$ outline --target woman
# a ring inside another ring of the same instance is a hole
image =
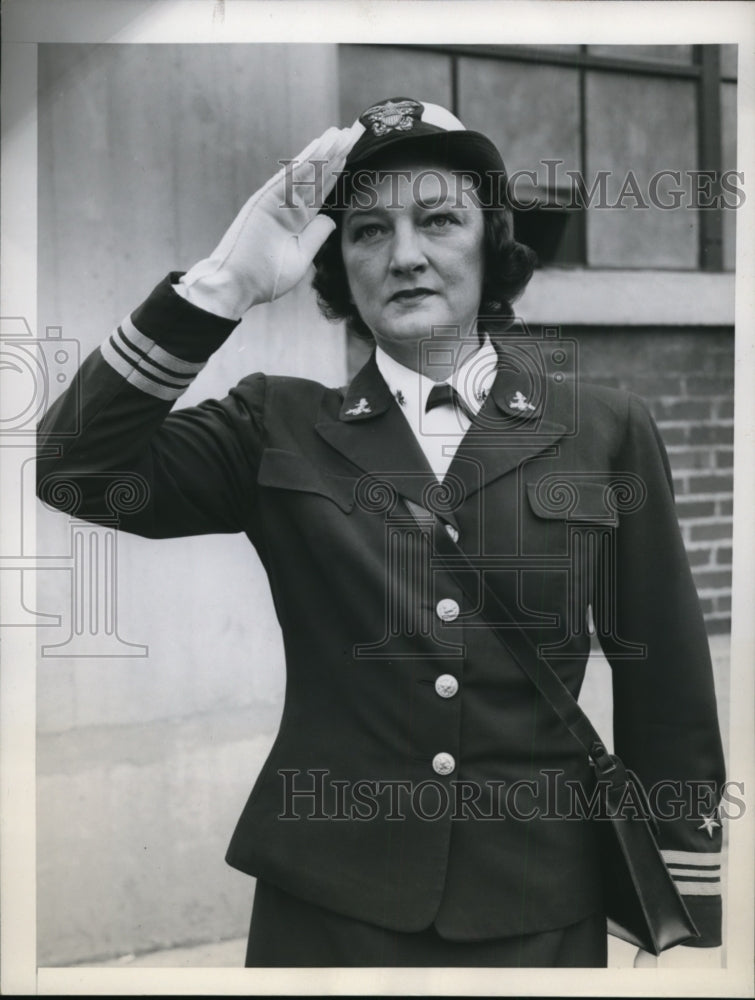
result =
[[[231,840],[227,861],[258,879],[247,958],[248,965],[601,966],[606,962],[606,928],[594,824],[578,805],[594,783],[586,756],[501,643],[482,584],[487,584],[577,695],[595,627],[614,670],[616,749],[649,788],[665,783],[655,805],[664,813],[660,840],[707,946],[719,943],[718,853],[721,841],[714,793],[669,813],[668,806],[705,782],[720,788],[723,766],[706,636],[675,518],[666,456],[645,406],[627,394],[579,385],[563,345],[510,336],[511,302],[532,274],[531,253],[513,240],[503,163],[494,145],[441,108],[406,97],[373,104],[349,130],[330,129],[249,200],[213,254],[183,275],[171,274],[81,367],[82,433],[69,441],[78,390],[61,397],[41,424],[42,442],[61,434],[61,459],[40,458],[40,496],[54,502],[61,477],[78,491],[77,516],[98,516],[119,473],[142,477],[144,502],[121,519],[122,528],[149,537],[245,531],[267,570],[287,653],[287,692],[280,732]],[[300,282],[316,257],[315,287],[329,316],[347,319],[376,341],[375,353],[344,391],[303,379],[248,375],[226,398],[169,414],[170,407],[249,307],[279,297]],[[480,572],[458,572],[436,562],[419,519],[429,509]]]

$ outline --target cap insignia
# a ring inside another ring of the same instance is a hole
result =
[[[359,120],[365,128],[370,130],[374,136],[381,137],[392,131],[410,131],[420,119],[425,107],[413,99],[390,99],[369,108],[360,115]]]

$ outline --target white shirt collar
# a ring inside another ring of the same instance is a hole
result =
[[[485,332],[483,345],[465,361],[446,381],[453,386],[473,413],[478,412],[487,397],[495,378],[498,358],[489,336]],[[401,406],[410,413],[423,414],[430,391],[437,383],[423,374],[406,367],[391,357],[378,345],[375,358],[378,369],[390,390]]]

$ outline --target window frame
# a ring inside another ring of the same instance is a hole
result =
[[[521,45],[448,45],[414,43],[390,46],[397,49],[432,51],[450,56],[452,105],[450,111],[459,115],[459,57],[506,60],[577,69],[579,73],[579,140],[581,161],[585,163],[587,138],[586,75],[589,71],[611,72],[694,81],[697,89],[698,159],[696,169],[711,174],[711,196],[721,194],[720,179],[722,168],[721,105],[721,83],[737,82],[737,74],[724,74],[721,68],[721,46],[716,44],[693,45],[691,63],[631,59],[591,53],[588,45],[580,45],[576,51]],[[723,208],[719,206],[712,208],[698,208],[700,222],[697,253],[697,271],[725,273],[723,245]]]

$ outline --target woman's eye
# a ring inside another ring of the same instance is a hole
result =
[[[439,214],[430,217],[427,222],[427,225],[431,228],[443,229],[449,227],[454,221],[450,215],[446,214]]]
[[[354,235],[355,241],[370,239],[376,236],[381,231],[381,227],[377,224],[371,223],[360,226],[356,229]]]

